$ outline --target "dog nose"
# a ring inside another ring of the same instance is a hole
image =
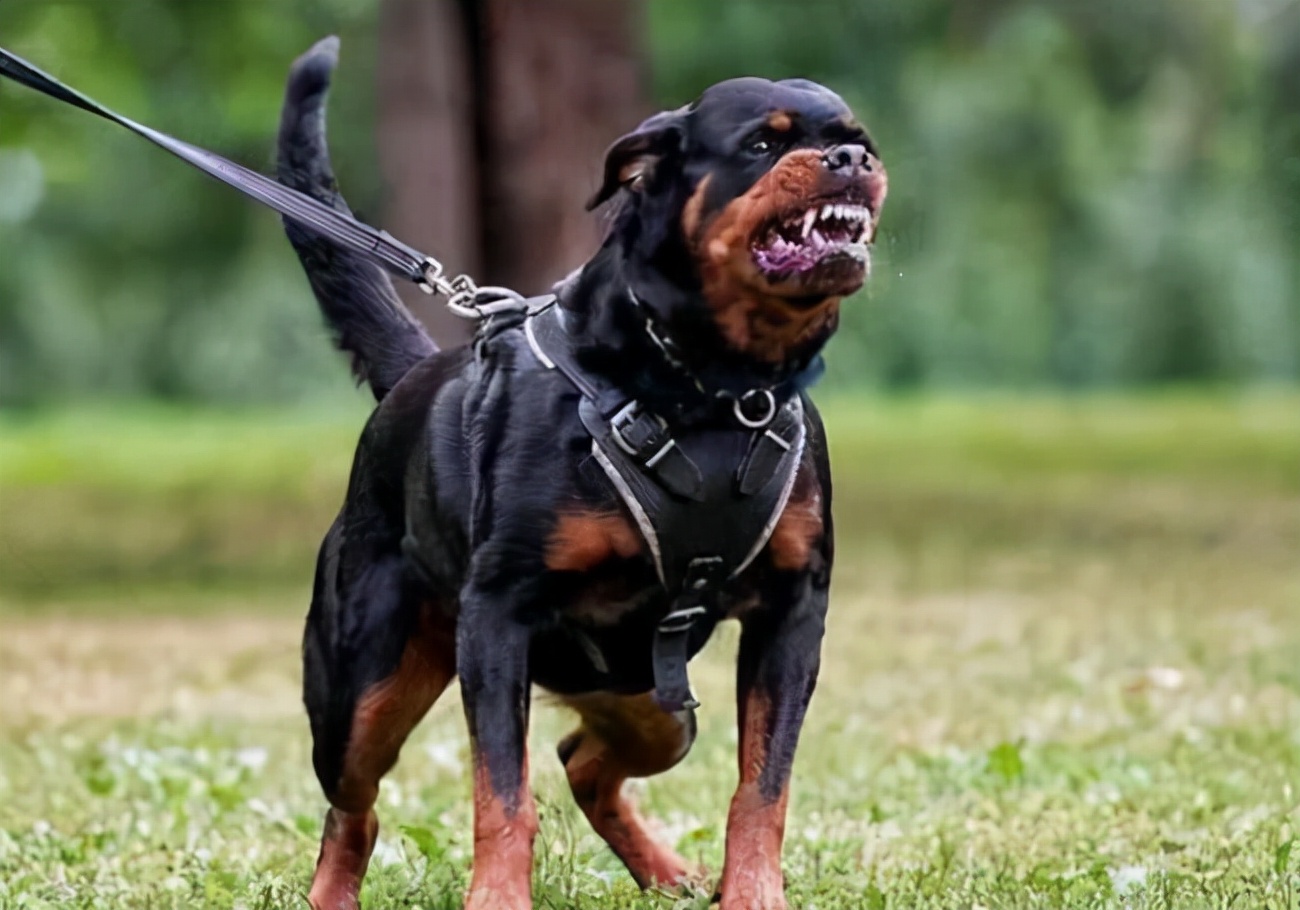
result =
[[[830,171],[838,171],[844,169],[856,170],[861,169],[868,171],[872,170],[871,157],[863,145],[853,144],[843,144],[832,147],[823,153],[823,163]]]

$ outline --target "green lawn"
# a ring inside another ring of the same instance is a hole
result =
[[[785,857],[792,908],[1230,907],[1300,908],[1300,691],[1300,394],[833,400],[826,407],[837,471],[838,569],[822,678],[798,759]],[[339,501],[364,407],[331,414],[202,414],[149,410],[0,415],[0,907],[302,907],[324,804],[309,769],[307,728],[298,703],[297,646],[315,547]],[[382,836],[365,895],[372,908],[458,908],[470,851],[467,752],[457,697],[451,693],[418,730],[381,796]],[[559,709],[539,702],[533,723],[534,782],[543,816],[536,884],[538,908],[704,910],[708,897],[640,896],[570,803],[551,745],[570,723]],[[716,871],[735,762],[729,671],[736,634],[727,628],[693,666],[703,703],[699,743],[682,766],[642,787],[642,804],[664,821],[664,835]]]

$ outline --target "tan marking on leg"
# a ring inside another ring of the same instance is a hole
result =
[[[472,878],[465,904],[465,910],[532,910],[531,881],[533,858],[533,843],[538,827],[536,808],[528,786],[528,761],[525,755],[522,776],[524,783],[510,804],[494,790],[486,763],[480,763],[474,771],[474,845]]]
[[[671,715],[659,708],[650,694],[631,696],[593,694],[563,699],[582,716],[583,725],[566,739],[560,750],[574,749],[565,759],[565,768],[574,797],[596,831],[623,862],[640,887],[678,884],[700,876],[677,853],[650,836],[645,820],[622,792],[623,782],[630,777],[645,777],[665,771],[684,757],[692,742],[691,721],[686,713]]]
[[[436,607],[429,605],[422,610],[418,626],[407,645],[397,669],[391,676],[371,687],[358,701],[343,766],[344,770],[337,791],[337,805],[349,811],[368,809],[377,797],[379,781],[395,764],[402,745],[411,731],[445,689],[455,674],[455,632],[453,623],[439,615]]]
[[[329,797],[334,807],[328,812],[321,847],[308,900],[316,910],[355,910],[359,891],[378,832],[378,820],[373,810],[381,777],[392,768],[406,738],[455,675],[454,623],[440,614],[435,604],[426,604],[394,674],[371,687],[357,702],[339,783]]]
[[[723,910],[786,910],[781,857],[789,789],[784,789],[775,801],[768,800],[759,792],[757,784],[743,784],[737,790],[729,809],[724,871],[721,886]]]
[[[333,808],[328,811],[315,873],[307,900],[314,910],[357,910],[359,892],[378,833],[378,820],[373,810],[355,815]]]
[[[775,798],[762,794],[760,780],[767,761],[771,704],[764,695],[751,694],[742,705],[741,740],[739,750],[740,782],[729,809],[723,874],[720,888],[722,895],[721,910],[786,910],[781,855],[789,788],[785,786]]]

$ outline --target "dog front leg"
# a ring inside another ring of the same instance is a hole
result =
[[[474,841],[472,878],[465,906],[466,910],[531,910],[531,882],[533,842],[537,829],[537,814],[528,783],[527,734],[530,693],[528,669],[529,629],[510,618],[513,605],[497,597],[466,591],[458,624],[458,669],[472,749],[474,781]]]
[[[791,770],[800,730],[817,679],[827,597],[825,588],[814,589],[806,577],[801,579],[792,598],[745,616],[738,660],[737,683],[740,781],[728,814],[724,868],[721,884],[722,910],[786,910],[781,855]]]

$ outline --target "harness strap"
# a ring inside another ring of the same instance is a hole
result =
[[[743,398],[736,400],[735,425],[690,428],[676,433],[669,424],[599,376],[586,371],[576,360],[560,309],[551,297],[528,301],[522,328],[530,348],[542,366],[562,373],[581,394],[577,412],[592,441],[592,454],[630,513],[651,554],[658,577],[671,598],[670,607],[657,625],[650,650],[656,702],[669,713],[696,707],[687,672],[692,634],[700,621],[715,612],[724,584],[746,569],[766,545],[791,493],[805,442],[802,403],[797,395],[778,406],[769,392],[753,415],[742,410]],[[590,654],[596,647],[579,628],[574,630]]]
[[[611,444],[634,461],[640,469],[651,475],[673,494],[694,501],[702,501],[704,480],[700,469],[678,445],[667,422],[615,387],[600,382],[578,366],[570,351],[560,309],[552,303],[528,307],[534,317],[526,320],[524,328],[530,347],[543,365],[559,370],[575,385],[591,406],[580,409],[580,416],[589,433],[606,448]]]
[[[580,411],[584,424],[593,435],[605,434],[643,470],[657,478],[667,490],[679,496],[696,501],[702,501],[704,481],[699,468],[678,446],[667,423],[659,416],[643,408],[638,401],[631,400],[607,420],[592,420],[589,411]]]
[[[687,669],[689,658],[689,636],[695,622],[709,612],[709,594],[720,586],[726,575],[721,557],[700,557],[691,562],[685,582],[670,611],[658,624],[652,644],[652,666],[655,683],[654,699],[664,711],[671,713],[698,707],[699,703],[691,691]]]

